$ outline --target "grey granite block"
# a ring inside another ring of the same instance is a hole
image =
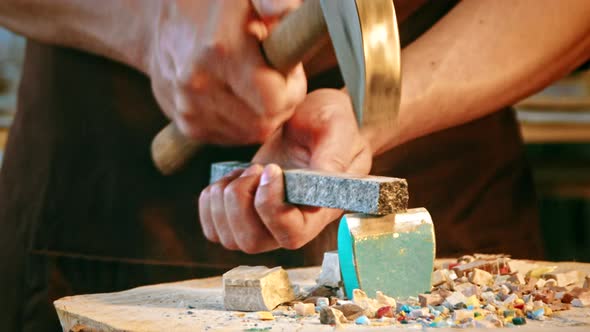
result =
[[[380,215],[406,211],[409,197],[406,179],[366,175],[355,175],[343,173],[336,173],[302,169],[292,169],[284,170],[286,193],[286,201],[293,204],[297,204],[322,207],[337,208],[349,211]],[[213,163],[211,170],[211,182],[215,182],[224,175],[236,169],[247,168],[250,163],[232,162]]]

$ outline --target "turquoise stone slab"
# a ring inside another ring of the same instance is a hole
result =
[[[389,296],[398,297],[416,296],[420,293],[429,291],[431,287],[431,277],[434,265],[436,243],[434,232],[434,228],[431,217],[425,208],[410,209],[403,213],[380,216],[361,214],[347,214],[342,217],[339,231],[338,246],[344,285],[347,296],[351,299],[353,288],[360,288],[373,298],[378,290]]]

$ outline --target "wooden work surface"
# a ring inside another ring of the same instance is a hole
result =
[[[248,313],[242,317],[237,313],[224,310],[222,300],[221,277],[206,278],[141,287],[121,292],[65,297],[54,302],[64,331],[75,330],[82,331],[185,331],[222,330],[241,331],[251,328],[272,327],[271,331],[333,331],[334,327],[320,324],[317,316],[305,318],[296,318],[285,316],[279,316],[273,321],[259,321],[254,313]],[[543,322],[527,320],[527,325],[519,327],[519,331],[590,331],[590,308],[572,308],[572,310],[558,313],[552,319]],[[313,285],[319,273],[319,267],[288,270],[292,283],[304,287]],[[556,265],[559,271],[577,270],[586,274],[590,273],[590,264],[567,262],[556,263],[550,262],[537,262],[537,264]],[[364,327],[347,324],[345,329],[362,330],[402,330],[394,326],[382,327]],[[429,331],[485,331],[489,329],[429,329]]]

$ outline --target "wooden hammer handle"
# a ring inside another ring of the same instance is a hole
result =
[[[320,5],[320,0],[306,0],[298,9],[288,14],[271,32],[267,39],[262,42],[262,49],[269,65],[283,73],[287,73],[296,66],[321,38],[327,33],[327,29]],[[174,124],[170,123],[154,137],[151,147],[152,160],[163,175],[171,175],[182,168],[202,146],[201,142],[189,139],[182,134]]]

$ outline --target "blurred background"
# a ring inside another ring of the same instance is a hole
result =
[[[590,67],[585,66],[539,93],[519,103],[516,107],[529,159],[533,169],[538,195],[538,200],[547,258],[551,260],[573,260],[590,262]],[[0,29],[0,165],[16,103],[16,94],[19,81],[25,42],[22,38]]]

